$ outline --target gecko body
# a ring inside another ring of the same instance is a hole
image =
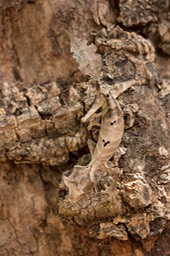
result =
[[[101,126],[100,127],[97,143],[96,143],[88,139],[88,145],[90,150],[91,156],[91,161],[87,166],[83,166],[75,165],[72,172],[69,176],[63,174],[63,180],[65,185],[69,188],[69,192],[68,199],[71,202],[77,202],[80,196],[84,195],[93,187],[94,183],[96,183],[107,173],[108,173],[114,169],[109,165],[109,161],[118,147],[122,139],[124,131],[124,121],[123,112],[116,99],[121,93],[130,87],[136,84],[136,80],[131,80],[118,84],[113,87],[104,84],[100,84],[99,93],[92,106],[86,114],[81,120],[84,123],[88,121],[90,122],[89,127],[90,129],[95,125]],[[101,107],[101,111],[99,113],[97,112]]]
[[[123,135],[124,129],[124,122],[123,113],[119,105],[114,98],[110,88],[103,85],[101,85],[99,94],[90,110],[81,120],[82,122],[86,122],[97,110],[101,108],[101,114],[98,113],[98,118],[100,118],[100,129],[98,139],[95,147],[89,140],[89,147],[91,150],[91,160],[87,167],[85,167],[89,169],[90,180],[94,182],[96,181],[95,174],[98,170],[106,172],[109,168],[107,165],[107,163],[112,156],[119,145],[121,141]],[[93,124],[96,125],[96,122]]]

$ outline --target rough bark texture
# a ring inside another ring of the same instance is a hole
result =
[[[0,159],[1,163],[0,182],[0,255],[33,255],[37,256],[70,255],[110,255],[145,256],[170,255],[170,227],[169,223],[170,215],[170,88],[170,47],[169,14],[170,8],[168,0],[134,1],[116,1],[102,0],[98,1],[82,0],[78,1],[14,0],[0,0]],[[120,146],[110,162],[114,165],[114,173],[105,176],[94,186],[90,184],[90,189],[75,203],[68,201],[70,190],[62,180],[63,173],[69,176],[76,163],[86,165],[90,158],[87,143],[87,138],[98,139],[98,129],[94,127],[90,132],[80,120],[90,108],[98,92],[98,86],[101,81],[119,91],[119,84],[135,81],[134,85],[119,96],[118,100],[124,113],[125,123],[125,132]]]

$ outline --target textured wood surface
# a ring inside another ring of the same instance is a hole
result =
[[[19,0],[0,0],[0,160],[1,164],[0,183],[0,255],[7,256],[33,255],[37,256],[72,255],[76,256],[83,255],[147,256],[170,255],[170,230],[169,225],[170,207],[170,106],[169,13],[169,0],[157,1],[153,0],[117,1],[102,0],[98,1],[82,0],[73,1]],[[76,164],[85,165],[91,160],[87,144],[89,138],[95,141],[99,138],[97,126],[88,132],[88,124],[82,124],[81,119],[91,107],[98,93],[98,84],[99,80],[119,91],[119,84],[134,80],[134,85],[118,97],[118,101],[124,113],[125,129],[120,147],[111,160],[115,170],[111,175],[106,176],[91,190],[77,203],[73,204],[68,201],[68,189],[62,182],[63,173],[70,174]]]

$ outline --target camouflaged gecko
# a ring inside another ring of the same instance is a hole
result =
[[[88,143],[91,154],[91,160],[87,167],[89,169],[90,181],[96,182],[97,177],[95,177],[95,173],[102,172],[102,176],[106,174],[110,168],[107,164],[110,158],[111,158],[121,142],[124,131],[124,124],[123,111],[118,103],[115,99],[118,95],[134,84],[134,80],[130,80],[132,81],[121,83],[114,91],[111,86],[101,85],[100,86],[99,94],[94,103],[90,109],[87,113],[81,120],[82,122],[86,122],[93,116],[94,121],[90,124],[90,128],[95,125],[101,126],[100,127],[98,139],[96,144],[92,141],[88,139]],[[98,109],[102,109],[100,113],[95,114]]]
[[[88,144],[90,151],[91,155],[91,159],[90,163],[86,166],[82,166],[76,165],[73,170],[70,176],[63,175],[63,180],[65,184],[69,189],[69,200],[73,202],[77,200],[79,196],[87,192],[92,186],[92,184],[96,183],[107,173],[112,169],[108,164],[110,159],[121,142],[124,131],[124,121],[123,112],[121,108],[115,98],[124,91],[136,83],[134,79],[120,84],[116,84],[114,88],[110,86],[102,84],[100,86],[99,92],[97,97],[91,108],[81,120],[82,122],[86,122],[92,118],[92,121],[89,126],[90,128],[94,125],[100,126],[99,134],[98,139],[96,144],[92,141],[88,139]],[[101,112],[96,114],[96,112],[101,108]]]

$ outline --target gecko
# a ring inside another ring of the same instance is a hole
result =
[[[94,125],[100,126],[99,134],[98,139],[96,144],[92,141],[88,139],[88,145],[90,150],[91,156],[91,162],[85,167],[89,169],[90,181],[96,182],[95,172],[97,175],[97,170],[103,171],[104,176],[110,168],[107,164],[110,159],[121,142],[124,131],[124,119],[123,112],[119,104],[116,100],[116,97],[128,88],[132,86],[136,82],[133,80],[118,84],[114,89],[110,86],[103,84],[100,85],[99,93],[94,103],[90,109],[86,114],[81,120],[83,123],[86,122],[93,116],[95,121],[90,124],[90,129]],[[101,108],[101,112],[97,113],[95,112]]]
[[[81,118],[81,122],[85,123],[92,118],[93,120],[89,126],[89,130],[94,125],[98,125],[100,128],[97,143],[96,143],[88,139],[88,144],[91,155],[91,161],[87,166],[83,166],[75,165],[72,172],[70,176],[63,175],[63,180],[65,184],[69,189],[69,201],[76,201],[79,196],[88,191],[88,189],[92,187],[91,184],[97,183],[99,179],[109,172],[111,168],[108,164],[109,161],[118,147],[122,139],[124,131],[124,119],[123,112],[119,104],[115,99],[124,91],[136,84],[136,80],[130,80],[125,82],[117,84],[113,87],[100,83],[100,86],[98,94],[93,104],[85,116]],[[99,113],[95,113],[100,109],[101,107],[101,111]]]

